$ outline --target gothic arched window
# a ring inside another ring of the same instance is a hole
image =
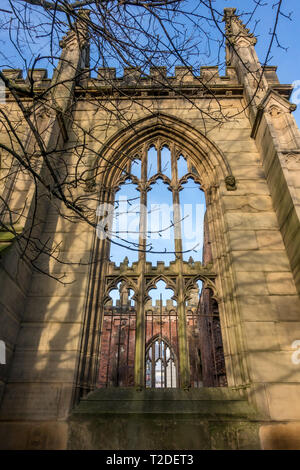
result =
[[[172,348],[165,340],[160,337],[155,337],[146,349],[146,388],[177,388],[177,374],[176,359]]]
[[[107,228],[108,239],[104,240],[103,251],[107,256],[103,263],[101,295],[102,317],[100,340],[98,386],[129,386],[134,384],[140,387],[199,387],[203,385],[203,367],[205,366],[206,382],[210,366],[212,375],[221,375],[214,369],[221,363],[224,370],[222,342],[219,324],[216,320],[217,300],[206,305],[207,282],[212,287],[215,275],[207,267],[211,259],[207,221],[205,217],[206,206],[205,195],[201,185],[201,179],[187,153],[172,142],[158,138],[142,145],[120,168],[119,175],[110,195],[114,210]],[[203,314],[214,320],[204,324],[207,331],[214,325],[215,337],[212,333],[207,341],[203,340]],[[114,288],[120,292],[116,306],[108,301],[110,293]],[[131,289],[133,299],[130,303],[128,293]],[[225,385],[226,380],[221,379],[218,384]],[[214,338],[218,338],[218,345],[214,344]]]

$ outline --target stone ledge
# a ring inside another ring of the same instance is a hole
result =
[[[247,418],[255,420],[256,414],[255,410],[250,406],[246,398],[242,396],[240,391],[226,388],[205,388],[186,391],[179,389],[170,389],[162,390],[146,389],[139,392],[133,388],[111,388],[109,389],[98,389],[88,394],[87,397],[83,398],[73,411],[71,416],[88,415],[111,415],[115,414],[130,415],[134,414],[151,415],[161,414],[165,415],[188,416],[196,416],[203,415],[211,418],[216,417],[244,419]]]
[[[261,449],[258,435],[259,427],[259,419],[257,413],[240,391],[227,388],[205,388],[186,391],[179,389],[158,390],[150,389],[139,391],[132,389],[111,388],[95,390],[82,400],[69,417],[69,426],[68,449],[96,450],[107,449],[162,449],[166,450],[197,449],[205,450],[212,449]]]

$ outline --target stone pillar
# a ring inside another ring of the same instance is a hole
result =
[[[252,132],[251,137],[255,139],[257,146],[261,152],[263,164],[281,232],[287,251],[292,268],[297,289],[300,294],[300,192],[300,132],[291,113],[297,107],[290,103],[286,96],[286,86],[280,90],[280,84],[277,92],[269,85],[264,74],[264,70],[257,57],[255,50],[256,39],[243,24],[236,14],[234,8],[225,8],[224,13],[224,19],[226,26],[226,47],[227,63],[235,67],[240,83],[244,86],[245,97],[250,113],[250,121],[252,125]]]

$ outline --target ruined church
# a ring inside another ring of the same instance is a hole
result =
[[[15,142],[9,126],[1,124],[1,215],[3,223],[0,232],[0,340],[5,349],[0,366],[0,449],[167,449],[300,449],[300,133],[293,116],[294,106],[289,100],[293,86],[279,83],[275,66],[261,66],[255,50],[256,38],[245,26],[232,7],[223,10],[226,35],[226,70],[223,76],[215,66],[202,67],[199,75],[179,64],[171,77],[163,67],[152,68],[146,77],[137,68],[127,67],[119,78],[113,68],[99,68],[97,78],[89,73],[89,38],[81,22],[60,41],[61,57],[51,78],[44,69],[33,69],[27,78],[18,69],[5,69],[5,99],[0,108],[22,130],[23,141]],[[169,255],[149,250],[144,233],[150,218],[147,210],[138,210],[136,250],[130,250],[122,243],[100,235],[109,232],[112,221],[102,208],[113,204],[125,188],[139,207],[148,207],[155,194],[172,207],[173,222],[169,228],[173,245]],[[189,252],[180,210],[184,201],[206,205],[198,230],[202,232],[202,247]],[[80,171],[82,176],[72,186],[72,201],[79,200],[89,214],[84,216],[55,194]],[[42,106],[34,106],[33,98],[23,92],[29,81],[45,98]],[[30,151],[30,172],[17,156]],[[21,108],[33,110],[27,121],[19,119]],[[193,187],[193,201],[185,197],[185,191]],[[39,138],[46,151],[41,158]],[[37,243],[46,248],[36,254]]]

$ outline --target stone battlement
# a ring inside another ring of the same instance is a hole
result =
[[[34,88],[43,88],[47,89],[51,84],[52,79],[48,77],[48,73],[47,69],[41,69],[35,68],[37,69],[29,69],[26,78],[23,77],[23,71],[20,69],[3,69],[2,72],[4,76],[8,79],[14,81],[18,85],[28,85],[32,83],[34,84]]]
[[[92,77],[90,69],[82,69],[77,76],[77,83],[80,88],[90,90],[88,89],[125,88],[152,88],[169,87],[170,89],[178,87],[201,87],[205,92],[205,87],[218,86],[216,87],[238,86],[239,84],[235,68],[231,66],[227,66],[225,75],[221,76],[218,66],[204,66],[200,68],[200,75],[189,67],[183,66],[175,66],[175,72],[174,76],[168,75],[166,67],[151,67],[148,75],[143,73],[136,67],[130,67],[124,68],[122,76],[117,78],[116,69],[108,67],[102,68],[98,68],[96,77]],[[39,68],[29,69],[25,78],[21,69],[3,69],[2,72],[6,78],[12,80],[19,85],[28,85],[33,82],[33,86],[38,89],[42,88],[46,89],[51,85],[52,77],[48,77],[48,73],[47,69]],[[270,85],[279,83],[276,72],[276,67],[267,66],[264,72],[266,78]],[[55,69],[53,75],[55,77]]]
[[[175,66],[175,76],[167,75],[167,67],[150,67],[150,74],[142,74],[141,70],[135,67],[131,67],[125,68],[121,77],[116,77],[116,68],[98,68],[97,78],[90,78],[88,71],[81,81],[87,84],[91,84],[103,86],[111,85],[122,86],[147,86],[156,87],[168,85],[175,86],[184,86],[223,85],[228,83],[238,85],[238,81],[234,67],[228,67],[225,76],[220,76],[219,69],[217,66],[207,67],[201,67],[199,75],[189,67],[183,66]]]

